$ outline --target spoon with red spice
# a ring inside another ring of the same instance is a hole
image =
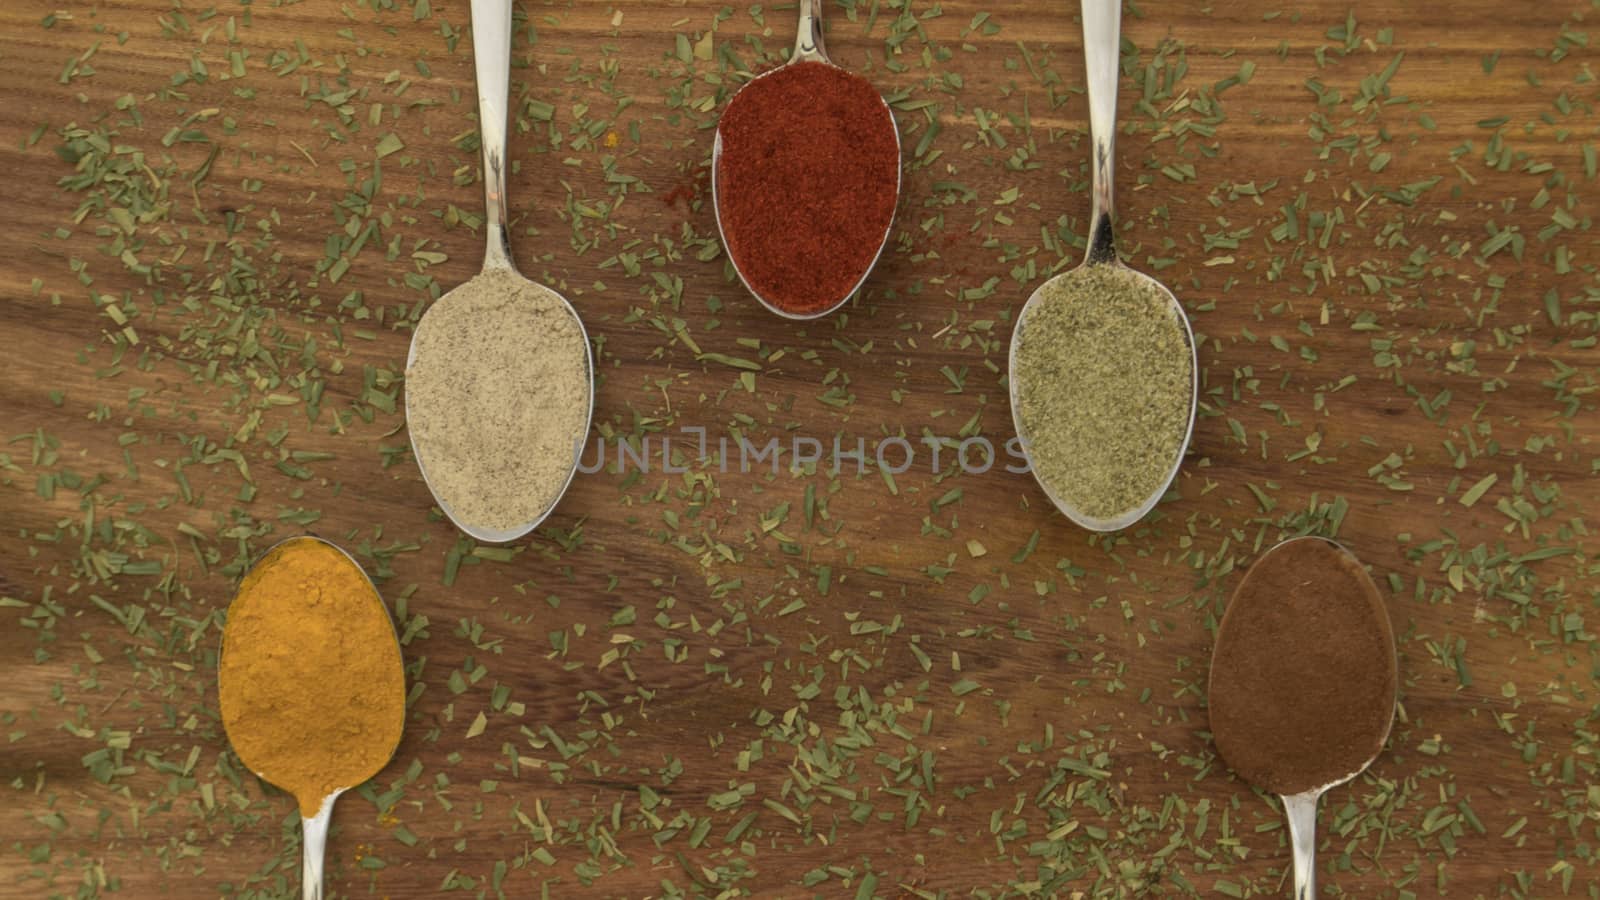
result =
[[[1398,671],[1392,626],[1378,590],[1357,558],[1332,540],[1306,536],[1278,544],[1256,561],[1237,588],[1218,629],[1208,686],[1209,723],[1218,751],[1235,773],[1258,788],[1280,795],[1290,828],[1296,900],[1315,898],[1315,812],[1320,795],[1357,777],[1377,758],[1388,738],[1395,712]]]
[[[865,282],[887,243],[901,184],[899,133],[888,105],[868,80],[832,64],[824,51],[820,0],[799,0],[799,31],[789,62],[753,78],[731,98],[720,118],[713,145],[712,194],[718,228],[736,275],[751,294],[772,312],[790,319],[814,319],[842,306]]]

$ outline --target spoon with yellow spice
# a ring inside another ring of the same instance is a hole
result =
[[[323,898],[323,858],[334,802],[340,794],[377,774],[394,754],[402,731],[405,703],[404,671],[399,646],[387,608],[360,566],[340,549],[322,539],[306,536],[287,539],[271,548],[244,577],[228,610],[218,668],[219,700],[224,727],[239,758],[251,771],[295,797],[303,822],[303,898],[315,900]]]

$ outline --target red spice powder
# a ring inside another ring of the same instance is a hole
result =
[[[722,144],[715,174],[717,213],[729,256],[750,287],[777,308],[800,315],[825,311],[843,300],[871,265],[892,221],[897,198],[900,160],[897,135],[891,116],[878,93],[865,79],[830,65],[809,62],[784,66],[752,81],[735,96],[722,115],[718,130]]]
[[[662,200],[665,205],[671,207],[675,206],[681,201],[684,208],[692,210],[704,194],[710,178],[709,167],[703,164],[695,168],[690,181],[677,185],[662,195]]]

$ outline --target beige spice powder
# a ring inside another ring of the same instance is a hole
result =
[[[570,476],[586,430],[593,386],[584,334],[557,294],[506,269],[483,272],[437,301],[416,330],[414,355],[406,375],[408,425],[418,460],[435,494],[458,521],[487,530],[510,531],[542,517],[556,502]]]

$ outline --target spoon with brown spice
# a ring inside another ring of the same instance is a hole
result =
[[[1295,900],[1315,897],[1315,824],[1318,799],[1326,791],[1352,780],[1377,758],[1388,738],[1395,711],[1398,676],[1395,646],[1389,617],[1377,589],[1359,561],[1339,544],[1319,537],[1302,537],[1278,544],[1256,561],[1235,592],[1218,629],[1208,688],[1210,725],[1219,753],[1240,778],[1281,796],[1292,843]]]
[[[1086,256],[1079,266],[1048,280],[1033,293],[1017,316],[1010,352],[1009,387],[1015,427],[1034,476],[1053,504],[1079,527],[1102,532],[1120,530],[1136,523],[1156,505],[1176,476],[1193,431],[1198,387],[1195,341],[1185,311],[1166,286],[1122,264],[1114,246],[1114,146],[1119,68],[1121,0],[1084,0],[1081,5],[1092,145],[1092,216]]]

